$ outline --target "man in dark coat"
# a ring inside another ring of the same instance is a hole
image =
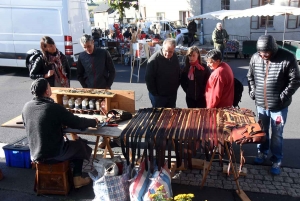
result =
[[[115,68],[111,56],[107,50],[98,48],[94,48],[94,42],[91,35],[84,34],[80,40],[81,44],[85,51],[80,54],[78,59],[77,68],[77,77],[79,81],[83,88],[110,89],[115,77]]]
[[[31,91],[34,96],[33,100],[26,103],[22,111],[22,116],[27,136],[28,137],[31,159],[36,162],[49,163],[55,163],[69,160],[74,164],[73,173],[73,179],[75,188],[79,188],[90,183],[91,179],[88,177],[82,179],[82,167],[84,159],[89,160],[92,150],[84,141],[74,134],[73,135],[74,140],[70,141],[65,138],[61,128],[64,126],[80,129],[84,129],[88,127],[96,127],[98,120],[94,119],[81,118],[76,116],[67,110],[62,106],[56,103],[50,98],[51,94],[51,88],[48,82],[45,78],[39,78],[33,82],[31,86]]]
[[[149,97],[151,101],[153,107],[167,107],[172,108],[176,107],[177,91],[180,84],[180,67],[178,59],[175,50],[176,43],[175,39],[168,38],[164,41],[162,49],[153,54],[148,61],[146,71],[145,77],[147,88],[149,92]]]
[[[273,164],[271,170],[272,174],[277,175],[281,172],[280,168],[283,156],[282,148],[283,140],[283,129],[287,119],[288,107],[292,101],[292,96],[300,86],[300,79],[299,68],[295,56],[290,52],[280,48],[278,48],[275,39],[270,35],[261,35],[257,42],[257,52],[251,57],[249,70],[247,75],[249,84],[249,92],[250,96],[255,102],[257,109],[258,119],[262,121],[264,132],[266,133],[267,139],[264,143],[258,145],[258,155],[255,159],[255,163],[262,164],[267,157],[270,148],[272,155],[270,159]],[[271,125],[272,133],[271,140],[269,132],[270,125]]]

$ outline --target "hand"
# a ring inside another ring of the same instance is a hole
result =
[[[94,118],[96,122],[97,125],[99,122],[100,121],[96,118]]]
[[[45,78],[49,78],[50,77],[54,74],[54,70],[49,70],[47,74],[45,74]]]
[[[255,95],[254,91],[251,91],[250,90],[249,95],[252,100],[255,100]]]

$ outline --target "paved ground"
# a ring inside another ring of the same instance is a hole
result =
[[[290,137],[285,137],[285,153],[287,153],[280,176],[272,176],[269,174],[270,162],[266,162],[263,166],[251,165],[254,157],[256,153],[255,146],[244,146],[248,172],[247,176],[239,179],[241,187],[246,193],[251,200],[263,201],[280,200],[295,201],[300,199],[300,181],[299,151],[299,140],[298,133],[299,127],[296,107],[290,111],[289,121],[286,126],[286,130]],[[178,172],[177,177],[174,178],[172,186],[174,195],[181,193],[195,193],[195,201],[202,200],[226,200],[224,201],[240,200],[235,192],[236,187],[232,176],[227,176],[222,173],[221,168],[218,163],[213,163],[212,169],[206,181],[205,187],[201,191],[199,185],[203,176],[201,170],[189,170]],[[72,190],[68,196],[55,196],[51,195],[39,196],[35,196],[33,188],[35,170],[7,167],[2,152],[2,157],[0,156],[0,168],[6,177],[0,182],[0,200],[92,200],[94,196],[92,184],[77,191]],[[24,93],[24,90],[28,90],[31,82],[26,73],[4,72],[0,78],[1,96],[4,97],[1,102],[7,102],[9,104],[0,106],[2,114],[0,117],[2,123],[13,117],[17,116],[25,102],[31,98],[30,93]],[[145,88],[144,79],[145,67],[141,68],[140,84],[136,82],[134,77],[132,85],[128,83],[129,79],[130,66],[117,65],[117,76],[116,81],[113,86],[114,89],[131,89],[136,91],[136,109],[143,107],[150,107],[149,99]],[[249,60],[237,59],[229,58],[228,61],[232,68],[236,77],[240,79],[246,87],[245,74]],[[16,140],[14,138],[19,138],[24,136],[24,132],[14,129],[8,129],[0,128],[0,141],[6,144]],[[253,102],[247,98],[247,91],[245,90],[243,96],[241,106],[254,110],[254,106]],[[177,106],[180,107],[186,107],[183,91],[179,88]],[[75,75],[71,82],[71,87],[80,87]],[[15,92],[21,94],[22,100],[16,98]],[[7,85],[7,82],[18,83],[18,85]],[[114,151],[120,153],[120,149],[114,147]],[[89,140],[93,141],[95,139],[90,136]],[[13,137],[9,139],[10,134],[13,133]],[[9,92],[14,89],[14,93]]]

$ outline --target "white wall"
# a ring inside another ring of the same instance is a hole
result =
[[[224,20],[225,28],[229,35],[235,35],[246,36],[253,40],[257,40],[259,36],[263,35],[265,32],[265,27],[259,27],[259,29],[250,29],[250,17],[244,17],[246,18],[230,19]],[[284,16],[275,16],[274,20],[273,27],[268,27],[267,32],[272,35],[278,40],[283,40],[284,24]],[[205,41],[210,42],[212,33],[214,29],[217,22],[223,22],[216,20],[203,20],[204,28],[204,33]],[[251,8],[251,0],[230,0],[230,10],[241,10]],[[220,1],[203,0],[203,13],[211,12],[214,11],[221,10],[221,5]],[[295,29],[286,29],[285,40],[300,40],[300,28]],[[275,5],[281,5],[288,6],[288,0],[275,0]]]
[[[146,7],[146,15],[147,19],[151,18],[156,21],[156,14],[157,12],[161,12],[165,13],[165,19],[173,21],[180,20],[179,12],[182,11],[188,11],[190,12],[190,16],[199,15],[201,10],[200,9],[200,0],[148,0],[140,0],[141,12],[143,12],[143,8]]]

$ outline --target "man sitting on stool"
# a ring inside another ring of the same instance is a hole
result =
[[[82,167],[84,159],[89,160],[92,150],[84,141],[75,134],[72,134],[73,141],[69,141],[64,135],[62,130],[62,126],[67,126],[71,128],[82,129],[89,127],[95,127],[98,123],[98,119],[90,119],[77,117],[62,106],[56,103],[50,97],[52,93],[51,88],[47,80],[43,78],[39,78],[33,82],[31,88],[31,92],[34,96],[33,100],[26,103],[22,112],[22,116],[28,140],[32,161],[39,163],[57,163],[68,160],[73,164],[73,179],[75,188],[79,188],[90,183],[91,179],[88,177],[82,179]]]

